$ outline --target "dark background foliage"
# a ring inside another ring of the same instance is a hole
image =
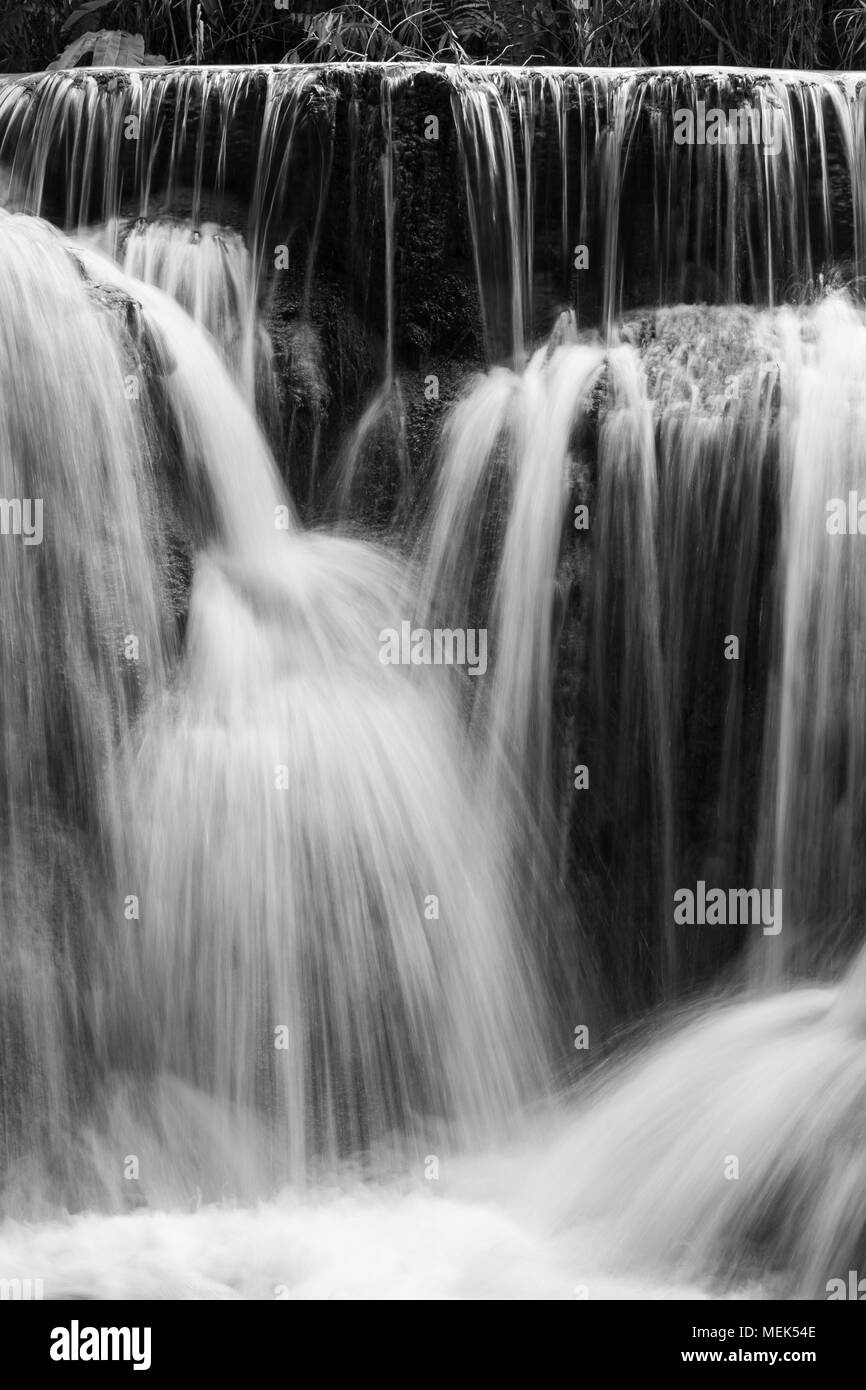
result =
[[[866,65],[866,0],[449,0],[367,0],[332,6],[313,0],[0,0],[0,71],[21,72],[44,69],[84,36],[70,62],[83,66],[93,61],[93,43],[85,36],[107,30],[141,37],[147,58],[142,59],[140,40],[129,50],[128,63],[161,59],[168,63],[228,63],[423,59],[588,65],[723,64],[809,68],[855,68]]]

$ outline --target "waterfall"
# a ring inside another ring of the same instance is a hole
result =
[[[28,273],[41,282],[20,334],[8,313],[4,363],[29,375],[21,398],[42,387],[44,450],[35,452],[31,420],[13,415],[4,432],[9,468],[46,457],[78,468],[69,481],[104,500],[105,519],[77,497],[63,501],[48,533],[56,584],[78,605],[89,596],[118,648],[133,613],[141,646],[150,653],[152,695],[133,733],[117,673],[97,668],[88,681],[105,703],[72,708],[67,732],[94,784],[77,791],[125,833],[114,849],[115,903],[135,903],[125,946],[105,940],[97,1047],[106,1066],[119,1056],[125,1083],[179,1076],[227,1108],[221,1122],[227,1136],[258,1103],[270,1117],[274,1175],[302,1180],[314,1165],[406,1136],[426,1148],[444,1124],[452,1137],[496,1133],[544,1072],[543,1047],[533,1013],[533,971],[506,898],[495,811],[471,795],[457,771],[462,738],[450,685],[382,667],[379,633],[400,623],[407,599],[403,577],[388,557],[361,543],[300,536],[264,439],[212,345],[180,307],[88,247],[76,247],[37,220],[4,217],[3,286],[13,297]],[[134,485],[148,480],[148,452],[133,423],[147,394],[124,395],[125,319],[89,299],[82,272],[123,303],[135,296],[140,332],[161,365],[160,386],[186,483],[198,493],[200,543],[190,595],[183,660],[169,692],[159,659],[158,523]],[[6,744],[11,813],[32,800],[23,778],[34,776],[29,743],[50,757],[49,728],[27,725],[10,703]],[[61,631],[63,667],[86,674],[88,643],[111,638],[73,606]],[[50,700],[54,637],[39,638],[45,603],[35,595],[17,607],[9,645],[35,641],[46,648],[45,696]],[[78,402],[96,362],[105,399],[90,407],[119,448],[109,464]],[[116,743],[101,751],[125,769],[122,787],[87,744],[111,733],[111,696],[117,701]],[[93,516],[96,540],[80,555],[63,519]],[[12,471],[10,491],[39,491],[52,504],[52,480]],[[192,1197],[196,1182],[171,1190],[171,1162],[162,1157],[161,1201]],[[40,574],[23,547],[2,552],[35,587]],[[25,983],[12,976],[12,1011],[33,1007]],[[94,341],[92,356],[71,354],[63,334]],[[116,524],[124,545],[113,554],[99,532]],[[170,1132],[163,1095],[153,1102],[157,1129]],[[61,375],[71,391],[53,410],[49,399]],[[69,1126],[93,1123],[86,1095]],[[82,585],[78,567],[99,553],[100,563]],[[77,972],[77,923],[66,946]],[[27,1140],[9,1123],[13,1151]],[[67,360],[35,350],[35,337]],[[146,1133],[138,1145],[147,1154],[157,1141]]]
[[[145,699],[163,686],[173,645],[154,461],[147,432],[126,398],[126,383],[136,381],[137,348],[124,323],[124,307],[85,283],[71,246],[49,225],[0,211],[0,375],[0,476],[3,494],[0,569],[9,608],[0,633],[2,800],[0,838],[4,907],[0,944],[3,1067],[0,1085],[0,1142],[5,1180],[34,1145],[62,1162],[62,1148],[88,1067],[93,1067],[91,1030],[99,996],[100,916],[110,861],[120,841],[119,792],[130,771],[123,743]],[[46,1027],[68,1043],[55,1049],[43,1045]],[[96,930],[85,930],[92,912]]]
[[[428,1151],[443,1123],[450,1137],[495,1133],[545,1068],[530,1003],[532,970],[507,901],[496,820],[463,786],[457,718],[432,681],[426,687],[380,666],[376,638],[399,610],[401,586],[387,561],[351,542],[295,540],[279,566],[202,561],[195,579],[188,633],[189,664],[178,706],[145,730],[133,798],[131,852],[143,904],[141,981],[129,980],[125,1010],[142,1009],[161,1068],[240,1108],[260,1096],[268,1103],[280,1153],[275,1167],[301,1181],[314,1160],[359,1153],[404,1134]],[[189,1037],[189,1008],[196,999],[199,1023]]]
[[[828,951],[843,959],[855,939],[865,894],[858,852],[863,826],[860,786],[864,753],[860,709],[866,671],[866,642],[863,630],[863,593],[866,571],[858,546],[858,499],[864,488],[862,369],[866,342],[862,315],[848,299],[838,298],[824,302],[806,324],[785,310],[777,329],[782,348],[782,391],[787,407],[781,418],[780,452],[782,505],[779,569],[779,654],[774,697],[768,709],[767,741],[772,754],[766,767],[765,862],[787,890],[790,930],[780,951],[784,960],[793,952],[815,969]]]
[[[772,305],[795,285],[809,286],[829,264],[847,259],[862,274],[864,235],[862,90],[854,75],[726,70],[523,69],[447,67],[433,70],[450,95],[449,109],[462,162],[486,341],[491,357],[520,357],[537,323],[535,279],[546,263],[558,295],[568,294],[578,244],[604,248],[579,297],[609,325],[626,303],[634,270],[648,265],[656,302],[751,300]],[[308,260],[320,249],[340,102],[362,102],[375,83],[384,114],[392,97],[428,74],[423,65],[327,65],[280,68],[63,72],[0,80],[0,156],[27,212],[57,216],[69,229],[97,219],[105,224],[126,208],[149,220],[159,208],[187,206],[193,224],[242,195],[249,205],[248,236],[257,276],[265,273],[274,243],[301,235]],[[713,113],[743,124],[747,139],[721,137]],[[385,194],[393,172],[393,143],[386,139],[382,157]],[[675,129],[683,112],[692,118],[691,139],[679,141]],[[647,213],[639,228],[627,213],[637,202]],[[363,121],[380,119],[365,106]]]
[[[337,492],[338,511],[344,517],[349,511],[353,490],[362,482],[368,490],[374,484],[369,475],[369,455],[381,468],[383,459],[396,462],[396,489],[401,507],[408,501],[411,467],[406,440],[405,404],[399,378],[395,373],[395,249],[394,245],[396,221],[392,89],[390,76],[383,83],[380,97],[382,216],[384,243],[384,343],[382,377],[380,387],[363,413],[339,460]]]
[[[256,406],[258,385],[262,412],[266,414],[271,404],[265,393],[272,390],[272,345],[260,322],[252,263],[245,244],[238,232],[207,223],[193,231],[185,224],[156,221],[135,225],[127,230],[122,265],[130,276],[157,286],[178,302],[219,344],[223,359],[249,405]]]
[[[866,562],[860,556],[866,356],[864,90],[855,74],[522,68],[402,64],[62,71],[0,80],[0,562],[7,612],[0,630],[0,1276],[21,1266],[28,1222],[61,1296],[184,1289],[173,1242],[183,1232],[194,1296],[364,1295],[367,1243],[385,1241],[371,1288],[392,1297],[411,1261],[436,1248],[433,1296],[632,1296],[633,1291],[813,1299],[865,1257],[862,1217],[863,829]],[[124,1241],[154,1243],[154,1269],[131,1271]],[[84,1257],[93,1237],[111,1278]]]

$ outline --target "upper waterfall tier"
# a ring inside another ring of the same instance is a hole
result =
[[[260,282],[279,264],[280,248],[305,262],[307,280],[317,260],[359,285],[384,336],[391,326],[387,287],[396,276],[396,312],[414,298],[453,297],[453,276],[476,280],[480,327],[488,358],[515,357],[570,302],[583,322],[608,323],[624,307],[686,301],[771,303],[804,297],[821,277],[857,281],[866,255],[866,86],[863,75],[710,68],[634,70],[476,67],[427,64],[337,64],[271,67],[87,69],[29,75],[0,82],[0,199],[72,228],[125,216],[181,215],[197,223],[211,217],[244,228]],[[398,347],[410,344],[414,333],[397,323]]]

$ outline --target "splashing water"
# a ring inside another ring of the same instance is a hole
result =
[[[672,1281],[712,1280],[715,1291],[763,1288],[766,1297],[825,1298],[827,1282],[861,1266],[864,1251],[862,1117],[866,1079],[863,1064],[863,957],[841,991],[799,990],[760,1002],[730,1003],[686,1025],[678,1035],[658,1044],[650,1058],[633,1062],[601,1088],[540,1165],[532,1213],[557,1244],[586,1259],[585,1282],[597,1271],[629,1269],[638,1278],[663,1268]],[[581,1251],[579,1243],[587,1230],[596,1232]]]
[[[185,681],[176,706],[145,731],[132,803],[134,877],[144,904],[140,984],[133,980],[123,1009],[141,1008],[161,1069],[181,1075],[235,1107],[260,1097],[272,1117],[277,1171],[300,1181],[313,1159],[364,1151],[395,1134],[432,1153],[443,1121],[451,1141],[497,1129],[544,1069],[532,1008],[531,965],[516,940],[494,825],[462,780],[457,719],[446,693],[379,665],[377,635],[398,610],[402,580],[387,560],[355,543],[295,537],[274,564],[215,557],[201,561],[193,588]],[[190,1039],[190,1006],[199,1020]]]

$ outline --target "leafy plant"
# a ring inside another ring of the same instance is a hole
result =
[[[860,66],[866,54],[866,0],[860,0],[859,5],[847,7],[834,16],[834,32],[839,49],[842,66],[846,68]]]
[[[165,54],[168,63],[251,63],[255,62],[401,60],[536,62],[613,66],[686,65],[717,62],[764,67],[825,68],[866,66],[866,0],[452,0],[347,0],[330,8],[325,0],[294,0],[294,14],[277,8],[270,0],[37,0],[0,0],[0,71],[35,71],[57,62],[96,60],[96,33],[121,33],[144,40],[144,54]],[[117,52],[128,52],[127,62],[134,63],[138,46]],[[70,60],[69,47],[84,38],[84,43]]]
[[[318,62],[351,60],[384,61],[404,59],[471,61],[473,57],[486,57],[491,48],[502,47],[506,41],[505,27],[497,20],[492,6],[482,0],[464,0],[456,5],[437,0],[415,0],[403,5],[369,0],[369,7],[359,3],[346,3],[317,15],[295,14],[290,17],[302,29],[303,37],[289,55],[289,60]]]
[[[109,7],[113,0],[88,0],[88,3],[79,6],[68,15],[60,26],[60,34],[65,33],[73,28],[84,18],[97,13]]]
[[[141,34],[129,34],[122,31],[99,30],[95,32],[88,32],[73,41],[54,62],[48,65],[48,71],[81,66],[83,58],[90,57],[92,67],[132,67],[162,65],[166,60],[160,55],[145,55],[145,40]],[[88,6],[94,8],[103,6]]]

